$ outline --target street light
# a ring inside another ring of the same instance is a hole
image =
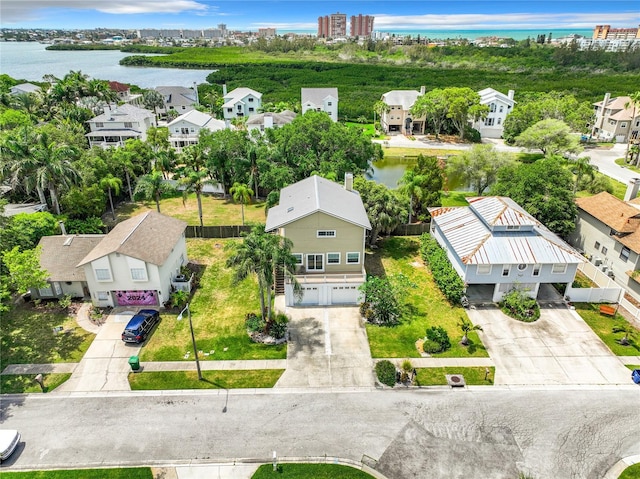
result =
[[[180,313],[177,318],[178,321],[182,320],[183,314],[186,310],[188,318],[192,341],[196,364],[198,376],[199,381],[203,379],[199,362],[197,348],[192,324],[190,308],[189,307],[189,303],[187,303],[184,309]]]

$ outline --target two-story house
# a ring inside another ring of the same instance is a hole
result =
[[[181,86],[159,86],[154,89],[163,96],[164,104],[162,107],[157,108],[157,113],[159,117],[166,119],[169,112],[173,112],[174,116],[178,116],[193,110],[198,103],[197,87],[194,84],[194,88],[189,88]]]
[[[132,94],[131,91],[130,86],[116,81],[109,81],[108,84],[110,89],[116,93],[119,102],[127,103],[138,106],[141,105],[142,94]]]
[[[277,113],[275,112],[268,112],[260,113],[250,116],[248,120],[246,121],[245,126],[249,131],[254,129],[259,130],[262,132],[269,128],[276,128],[281,127],[292,122],[297,115],[293,111],[286,110]]]
[[[526,291],[533,298],[537,297],[541,284],[551,283],[569,284],[573,282],[578,265],[586,260],[580,254],[529,214],[509,197],[468,197],[469,207],[450,207],[428,208],[431,215],[431,234],[446,251],[453,267],[470,289],[479,286],[492,290],[492,301],[499,302],[503,295],[516,288]]]
[[[187,263],[187,257],[185,237],[186,223],[150,210],[118,224],[76,265],[84,270],[86,284],[90,292],[93,304],[100,307],[136,305],[163,305],[170,297],[172,283],[180,274],[180,268]]]
[[[227,128],[225,121],[215,119],[210,115],[196,110],[192,110],[187,113],[181,115],[172,121],[167,125],[169,132],[169,142],[174,149],[179,152],[186,146],[197,144],[199,140],[200,131],[204,129],[214,132]]]
[[[227,93],[226,90],[226,85],[223,85],[223,118],[227,121],[237,118],[248,117],[259,112],[262,106],[262,94],[252,89],[243,87],[237,88]]]
[[[602,192],[593,196],[575,199],[578,207],[578,219],[576,227],[569,240],[575,247],[581,249],[590,261],[613,279],[638,300],[640,299],[640,198],[634,198],[640,184],[634,183],[635,191],[632,197],[625,201],[621,200],[606,192]]]
[[[425,128],[425,117],[416,117],[409,112],[418,98],[426,93],[424,85],[419,91],[415,90],[392,90],[382,95],[381,99],[387,106],[387,111],[383,111],[380,121],[382,130],[386,133],[402,133],[408,135],[415,133],[418,134],[424,134]]]
[[[298,304],[307,305],[358,304],[360,296],[359,288],[365,281],[364,258],[365,236],[371,226],[359,194],[352,188],[353,176],[347,173],[344,186],[316,175],[281,189],[279,205],[269,209],[266,224],[266,231],[275,232],[293,241],[292,251],[297,261],[296,278],[302,289],[303,297],[299,302],[294,295],[292,283],[288,282],[284,286],[286,306],[292,306]]]
[[[514,97],[514,90],[509,90],[507,96],[492,88],[486,88],[478,92],[480,96],[480,104],[489,106],[489,112],[485,118],[474,122],[473,127],[480,132],[482,138],[501,138],[503,133],[504,122],[509,113],[512,111],[515,104]]]
[[[303,114],[310,110],[313,111],[326,112],[333,121],[338,121],[338,88],[301,88],[301,102],[302,114]]]
[[[594,103],[595,122],[592,131],[592,137],[599,140],[612,141],[623,143],[627,142],[631,139],[640,141],[640,106],[634,107],[629,96],[624,96],[611,98],[610,94],[606,93],[602,102]]]
[[[157,126],[155,115],[151,111],[128,104],[118,105],[107,105],[104,110],[104,113],[95,117],[87,122],[90,128],[90,132],[84,136],[88,138],[90,147],[97,146],[104,148],[123,146],[126,140],[135,139],[146,140],[146,133],[149,128]]]

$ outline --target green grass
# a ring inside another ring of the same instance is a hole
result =
[[[349,126],[360,129],[365,137],[374,138],[376,137],[375,129],[373,124],[372,123],[364,124],[352,122],[345,122],[346,125]]]
[[[635,365],[631,364],[633,365],[626,365],[627,368],[631,370],[640,369],[640,365]]]
[[[225,263],[231,252],[228,245],[241,241],[233,239],[187,239],[187,249],[189,260],[198,262],[206,266],[199,286],[192,299],[190,305],[195,336],[198,350],[204,352],[200,356],[200,360],[263,359],[286,359],[286,345],[270,346],[251,342],[247,334],[244,322],[247,313],[260,311],[257,280],[252,276],[237,284],[233,282],[233,270],[226,267]],[[177,321],[177,314],[164,313],[162,320],[141,352],[140,357],[141,361],[166,361],[185,360],[185,353],[190,352],[189,359],[193,360],[193,351],[188,320]]]
[[[448,192],[443,192],[442,197],[441,195],[442,206],[448,207],[463,206],[468,206],[469,204],[466,198],[472,196],[476,196],[475,192],[461,191],[452,191]]]
[[[572,288],[598,288],[597,284],[585,275],[582,271],[578,270],[572,284]]]
[[[9,312],[4,313],[0,325],[0,371],[10,364],[39,364],[48,363],[79,362],[93,340],[94,335],[84,330],[78,326],[74,317],[70,317],[66,311],[60,310],[55,302],[43,303],[38,306],[28,303],[20,305],[13,305]],[[57,326],[62,326],[66,332],[55,334],[52,329]]]
[[[5,394],[34,393],[41,393],[42,389],[34,380],[35,375],[0,375],[0,393]],[[43,380],[45,388],[45,392],[50,392],[65,382],[71,377],[71,373],[52,373],[50,374],[43,374]]]
[[[612,330],[616,325],[625,325],[629,324],[623,317],[618,314],[614,318],[600,314],[598,308],[599,304],[581,303],[575,305],[577,311],[584,320],[611,350],[615,355],[622,356],[634,356],[640,354],[640,345],[637,340],[630,338],[631,345],[625,346],[618,343],[618,340],[623,337],[623,333],[613,333]],[[636,331],[637,338],[639,337],[640,331]]]
[[[132,390],[160,390],[183,389],[233,389],[256,388],[272,388],[285,370],[279,369],[271,370],[241,370],[219,371],[202,371],[203,381],[197,380],[197,371],[178,371],[129,373],[129,381]]]
[[[625,469],[621,475],[620,474],[619,479],[640,479],[640,463],[635,463],[637,464],[632,465]]]
[[[521,162],[524,163],[532,163],[540,159],[544,158],[544,154],[540,153],[531,153],[521,152],[513,155],[513,156],[516,160]]]
[[[489,368],[489,373],[485,381],[485,367],[437,367],[435,368],[421,368],[417,369],[416,385],[421,386],[447,385],[447,383],[445,375],[460,374],[464,376],[465,383],[468,385],[493,385],[495,370],[494,366]]]
[[[616,160],[615,159],[615,163],[621,166],[637,173],[640,173],[640,168],[634,165],[628,164],[626,163],[624,158],[620,158]]]
[[[279,464],[276,471],[273,471],[273,464],[266,464],[259,467],[252,477],[252,479],[281,478],[280,477],[300,479],[371,479],[372,476],[360,470],[347,466],[336,464]]]
[[[434,355],[436,357],[488,357],[486,350],[475,332],[469,334],[470,345],[466,347],[459,345],[462,335],[457,325],[461,317],[467,318],[466,313],[462,307],[450,305],[435,284],[430,271],[424,264],[419,253],[419,237],[390,237],[383,242],[375,252],[366,254],[365,265],[367,273],[380,276],[402,273],[418,286],[408,292],[407,311],[399,325],[390,327],[366,325],[372,356],[376,358],[411,358],[420,356],[415,344],[418,339],[424,338],[427,327],[440,326],[447,330],[452,346],[448,351]]]
[[[595,177],[601,176],[605,176],[609,181],[613,188],[613,196],[619,199],[623,200],[626,190],[626,185],[623,183],[615,180],[611,178],[607,177],[601,173],[595,172]],[[593,196],[593,193],[586,190],[582,190],[577,192],[576,197],[584,197]]]
[[[15,472],[2,472],[2,479],[153,479],[153,475],[151,469],[147,467],[141,467],[139,468],[92,469],[57,470],[43,471]]]

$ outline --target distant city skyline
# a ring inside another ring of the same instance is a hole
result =
[[[371,15],[375,17],[375,31],[409,30],[516,30],[591,29],[600,24],[610,24],[613,28],[636,27],[640,24],[640,8],[637,0],[626,0],[603,3],[592,1],[529,1],[525,0],[460,2],[438,1],[415,3],[394,0],[378,1],[355,0],[339,2],[332,1],[222,0],[1,0],[0,5],[0,26],[4,28],[48,28],[71,29],[112,28],[126,29],[155,28],[191,29],[214,28],[223,22],[229,30],[256,31],[260,28],[273,27],[280,33],[290,31],[317,33],[317,17],[339,12],[346,14],[348,19],[353,15]]]

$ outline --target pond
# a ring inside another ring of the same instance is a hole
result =
[[[416,165],[417,159],[413,158],[385,157],[384,159],[370,163],[370,168],[365,175],[367,179],[372,180],[385,185],[390,189],[394,189],[398,188],[398,182],[402,177],[406,170],[412,168]],[[447,183],[444,188],[449,191],[471,191],[470,185],[461,184],[460,180],[453,178],[447,178]]]

